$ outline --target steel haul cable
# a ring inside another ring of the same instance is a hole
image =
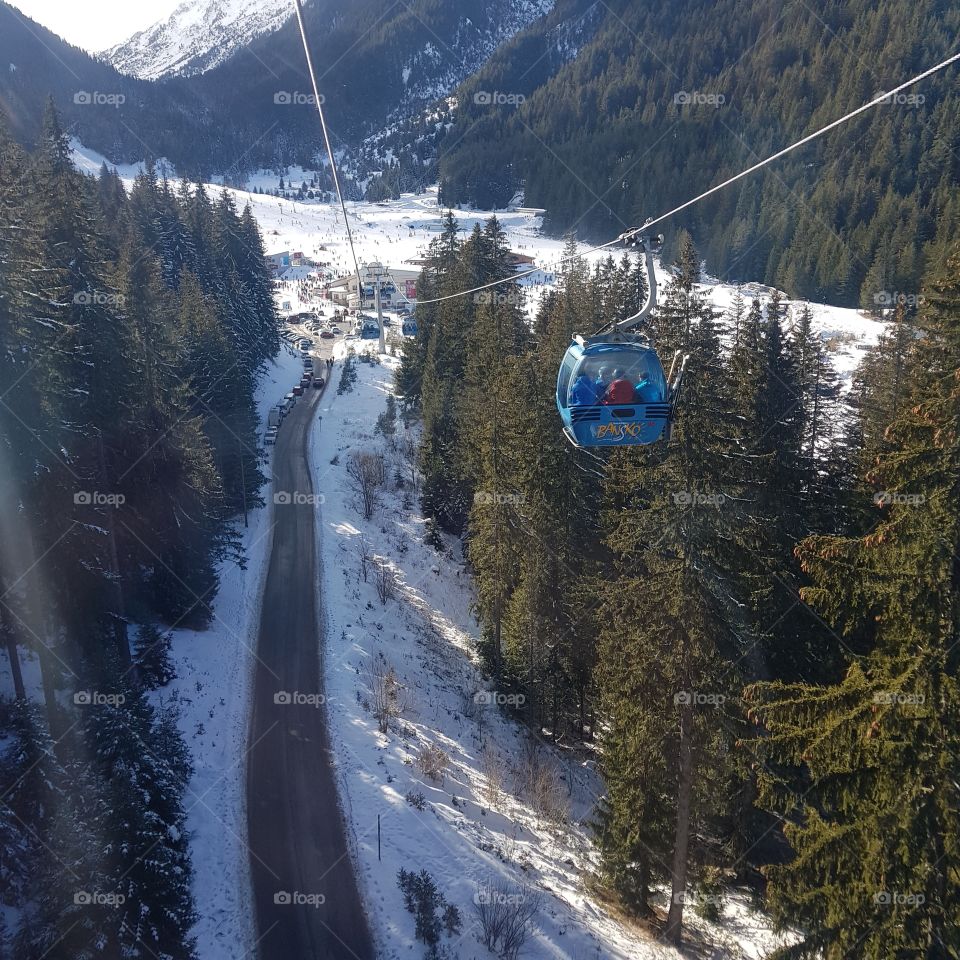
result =
[[[314,97],[317,107],[336,191],[343,216],[358,285],[358,297],[362,300],[363,286],[354,245],[353,237],[341,188],[335,159],[325,119],[323,108],[323,102],[319,92],[314,69],[313,62],[305,27],[301,0],[294,0],[294,3]]]

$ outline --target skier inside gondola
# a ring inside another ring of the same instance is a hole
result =
[[[613,369],[607,363],[595,365],[589,362],[585,363],[576,379],[570,387],[569,402],[571,406],[644,404],[664,402],[664,391],[644,361],[628,363]]]
[[[601,403],[611,405],[618,405],[631,404],[635,402],[635,389],[634,384],[626,375],[625,371],[621,368],[617,368],[614,373],[614,377],[603,396]]]

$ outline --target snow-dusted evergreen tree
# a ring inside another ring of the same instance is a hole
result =
[[[175,716],[170,713],[157,714],[140,691],[119,678],[112,688],[125,696],[123,704],[92,707],[86,726],[86,737],[104,784],[104,799],[107,810],[103,831],[111,840],[105,858],[111,889],[122,897],[109,926],[122,955],[152,954],[182,960],[194,957],[194,944],[188,933],[195,920],[190,884],[192,873],[185,829],[184,794],[191,770],[188,753],[176,727]]]
[[[226,392],[234,409],[253,411],[253,376],[276,342],[276,316],[266,294],[269,282],[253,220],[223,213],[236,247],[220,244],[211,204],[201,188],[173,194],[148,167],[128,198],[115,173],[102,170],[96,180],[78,174],[56,111],[50,110],[34,155],[25,155],[0,132],[0,532],[7,549],[0,551],[0,637],[10,657],[19,705],[2,709],[6,725],[0,833],[20,862],[10,863],[4,895],[21,917],[15,957],[192,956],[188,932],[193,916],[182,802],[188,771],[184,746],[170,717],[155,715],[139,691],[140,672],[126,636],[128,622],[202,624],[216,588],[216,564],[239,546],[229,524],[246,488],[251,503],[259,481],[255,437],[246,456],[219,457],[211,436],[223,426],[216,404]],[[37,712],[16,670],[25,647],[38,655],[46,714]],[[73,699],[86,688],[124,690],[125,704],[108,709]],[[163,665],[142,660],[151,685],[169,679]],[[234,504],[224,497],[226,487],[239,493]],[[122,904],[116,898],[121,880],[127,885]],[[226,303],[240,305],[237,315],[225,312]]]

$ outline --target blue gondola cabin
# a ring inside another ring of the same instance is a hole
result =
[[[662,366],[656,353],[650,346],[618,333],[585,340],[578,337],[572,341],[561,366],[557,384],[557,404],[567,436],[575,445],[583,447],[647,445],[660,440],[668,426],[672,411],[668,387]]]

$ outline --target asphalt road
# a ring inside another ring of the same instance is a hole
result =
[[[260,960],[374,960],[375,952],[359,895],[338,801],[324,707],[315,705],[323,690],[315,596],[320,583],[315,546],[316,507],[309,500],[313,491],[307,456],[309,429],[321,403],[321,391],[310,389],[282,424],[273,454],[274,492],[290,493],[293,503],[275,505],[273,543],[260,624],[247,775],[248,835]],[[316,372],[331,379],[319,361]]]

